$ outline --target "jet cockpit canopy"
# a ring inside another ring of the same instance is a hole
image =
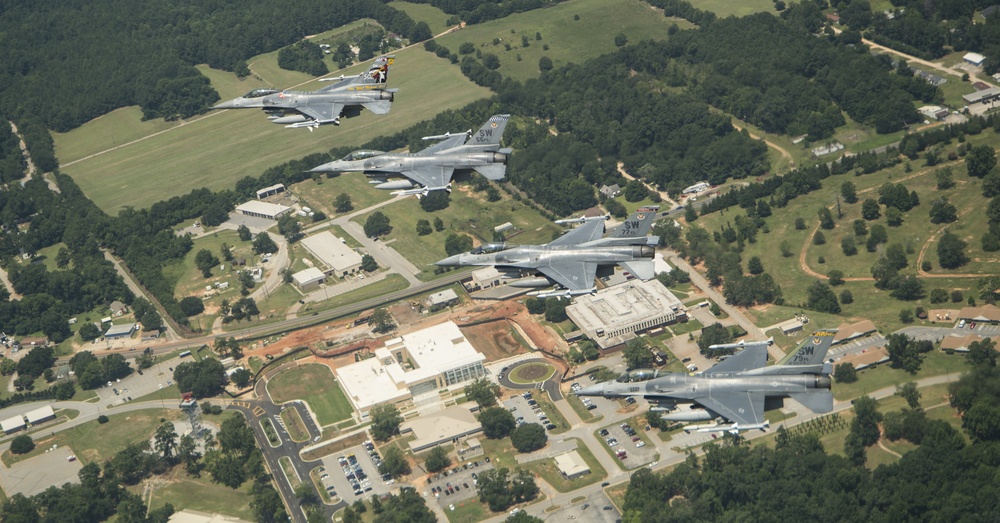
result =
[[[278,93],[281,91],[277,89],[265,88],[260,88],[252,90],[242,97],[248,99],[252,98],[256,98]]]
[[[489,244],[484,244],[479,247],[475,248],[470,251],[470,254],[489,254],[502,251],[508,248],[506,243],[487,243]]]
[[[362,160],[385,154],[385,151],[369,150],[358,150],[350,153],[341,160],[345,161]]]
[[[617,382],[622,383],[643,382],[655,378],[659,375],[659,371],[655,369],[644,368],[642,369],[637,369],[630,371],[624,373],[616,379]]]

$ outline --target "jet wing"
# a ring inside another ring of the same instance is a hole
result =
[[[745,372],[765,366],[767,358],[767,350],[765,345],[750,345],[742,351],[731,356],[703,372],[703,374],[708,375],[728,373],[736,373]]]
[[[343,103],[323,103],[321,104],[308,104],[297,107],[295,109],[308,117],[318,121],[328,121],[333,120],[339,117],[344,107]]]
[[[400,171],[400,174],[426,187],[433,188],[440,188],[446,186],[450,181],[455,168],[441,166],[424,166],[411,170]]]
[[[764,410],[765,398],[763,394],[746,392],[725,392],[718,394],[710,394],[704,397],[694,398],[694,400],[708,409],[728,419],[729,421],[743,425],[758,425],[764,422]]]
[[[548,265],[535,268],[548,277],[564,287],[572,291],[585,291],[593,288],[597,268],[597,264],[592,262],[576,261],[559,261]]]
[[[604,220],[588,220],[578,227],[555,239],[547,244],[548,246],[567,245],[577,245],[598,239],[604,234]]]
[[[453,148],[463,144],[468,136],[464,133],[460,133],[444,139],[416,153],[419,156],[426,156],[435,154],[441,151]]]

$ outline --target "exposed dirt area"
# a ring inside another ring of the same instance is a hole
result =
[[[527,348],[521,346],[510,333],[512,327],[507,321],[500,320],[487,323],[460,328],[466,337],[478,351],[485,355],[488,361],[493,361],[528,352]]]

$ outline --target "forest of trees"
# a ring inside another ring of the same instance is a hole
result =
[[[418,25],[407,15],[378,0],[344,0],[333,4],[319,0],[304,0],[286,5],[260,0],[195,3],[174,0],[138,5],[126,0],[105,0],[98,2],[69,1],[41,9],[33,2],[17,1],[4,6],[0,14],[0,25],[9,29],[0,34],[0,43],[7,51],[0,60],[0,113],[21,125],[22,120],[40,122],[42,126],[62,133],[121,106],[140,105],[146,117],[186,117],[204,111],[219,97],[207,80],[193,66],[198,63],[246,76],[249,72],[245,60],[260,53],[275,50],[313,34],[363,18],[373,18],[394,33],[410,38]]]

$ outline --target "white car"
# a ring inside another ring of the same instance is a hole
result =
[[[641,448],[645,446],[647,444],[643,441],[639,441],[635,443],[636,448]]]

